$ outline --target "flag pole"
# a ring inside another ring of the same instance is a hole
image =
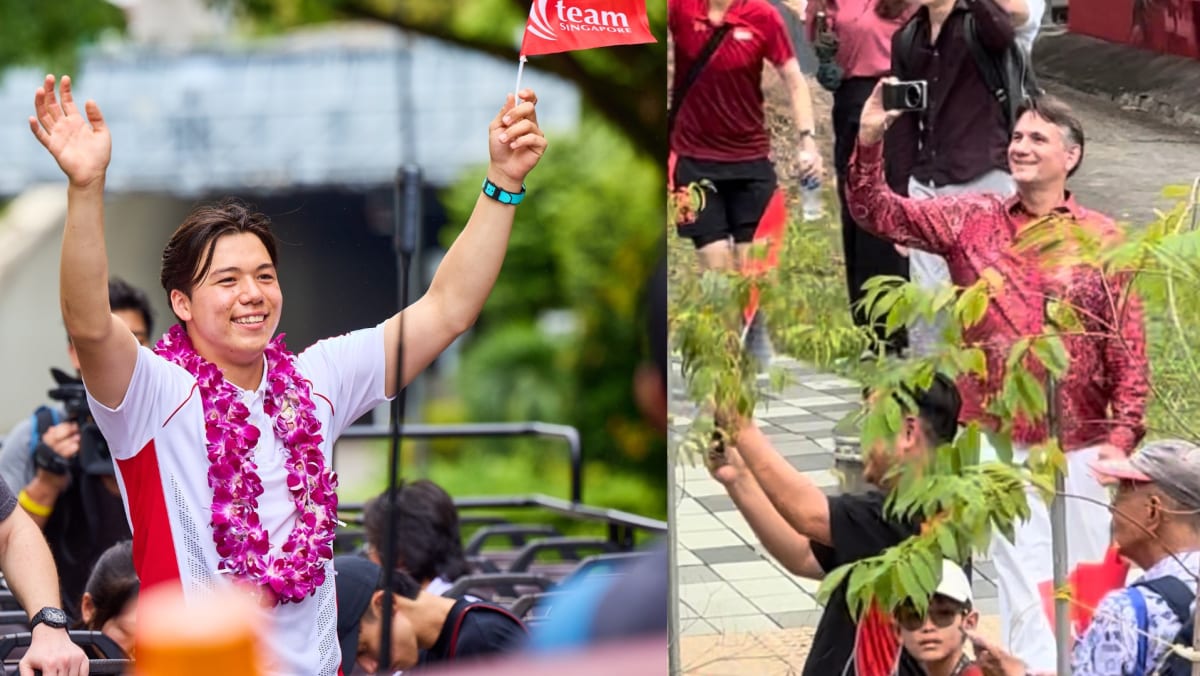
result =
[[[519,105],[521,101],[519,94],[521,90],[521,84],[524,68],[528,58],[523,54],[519,57],[519,65],[517,74],[516,83],[514,90],[515,105]]]

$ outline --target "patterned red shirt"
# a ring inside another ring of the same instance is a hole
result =
[[[940,255],[947,260],[952,281],[959,286],[973,285],[987,268],[993,268],[1002,278],[1002,288],[991,297],[983,320],[963,333],[967,343],[979,345],[986,353],[989,378],[985,382],[971,374],[958,381],[964,403],[960,417],[964,422],[978,420],[994,427],[997,421],[985,413],[989,400],[998,393],[1008,352],[1019,338],[1042,332],[1045,298],[1061,298],[1073,307],[1088,335],[1064,334],[1064,341],[1071,363],[1060,384],[1058,400],[1064,449],[1073,450],[1107,441],[1131,453],[1144,434],[1144,415],[1148,384],[1142,304],[1135,294],[1120,298],[1126,280],[1107,277],[1093,267],[1075,266],[1061,274],[1048,274],[1037,266],[1030,253],[1016,252],[1012,246],[1019,230],[1031,220],[1017,197],[1007,199],[985,194],[947,196],[929,200],[910,200],[894,194],[885,184],[882,169],[882,144],[859,145],[851,162],[846,190],[848,207],[855,220],[874,234],[897,243]],[[1056,212],[1113,237],[1120,234],[1115,224],[1106,217],[1078,206],[1068,194]],[[1029,445],[1046,439],[1046,425],[1019,419],[1014,424],[1014,442]],[[1030,368],[1036,373],[1041,370],[1031,358]]]

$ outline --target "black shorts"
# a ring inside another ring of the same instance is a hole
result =
[[[679,189],[693,183],[701,183],[705,191],[704,205],[692,222],[678,225],[679,236],[690,238],[698,249],[714,242],[726,240],[732,237],[735,243],[747,243],[752,241],[759,222],[776,188],[776,175],[771,161],[766,159],[738,162],[716,162],[679,157],[675,166],[674,185]]]

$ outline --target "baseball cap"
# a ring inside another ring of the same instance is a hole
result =
[[[334,558],[337,617],[337,632],[342,655],[342,672],[347,675],[353,673],[356,664],[361,620],[379,584],[381,573],[381,567],[364,557],[356,555],[343,555]]]
[[[966,605],[973,605],[973,598],[971,585],[962,567],[948,559],[943,559],[941,581],[935,590],[934,594],[946,597]]]
[[[1200,446],[1180,439],[1157,440],[1147,444],[1128,458],[1102,461],[1096,460],[1089,465],[1093,472],[1101,476],[1140,482],[1153,482],[1165,493],[1187,507],[1200,507]]]

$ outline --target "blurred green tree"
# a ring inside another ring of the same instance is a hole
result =
[[[645,360],[643,286],[662,249],[664,202],[659,164],[635,152],[627,138],[594,114],[580,126],[585,131],[573,138],[556,138],[538,170],[514,231],[504,270],[482,314],[478,331],[466,349],[460,369],[460,388],[472,419],[527,419],[534,414],[548,421],[570,424],[580,429],[586,458],[636,470],[665,488],[665,441],[661,433],[645,423],[632,397],[632,377],[639,363]],[[449,224],[443,235],[447,246],[465,222],[479,189],[476,170],[445,193]],[[548,312],[564,311],[569,320],[558,335],[543,328]]]
[[[208,0],[212,5],[231,6],[265,30],[280,30],[303,24],[350,18],[378,21],[506,59],[517,60],[522,31],[529,12],[530,0],[300,0]],[[660,159],[659,166],[665,166],[666,64],[666,2],[646,2],[651,30],[661,40],[654,44],[615,47],[533,57],[529,65],[561,76],[578,85],[589,106],[600,113],[633,142],[636,152]]]
[[[73,71],[76,60],[77,49],[95,40],[107,31],[124,29],[124,16],[121,10],[109,3],[92,0],[56,0],[50,3],[39,0],[0,0],[0,71],[15,65],[41,65],[57,73]]]

